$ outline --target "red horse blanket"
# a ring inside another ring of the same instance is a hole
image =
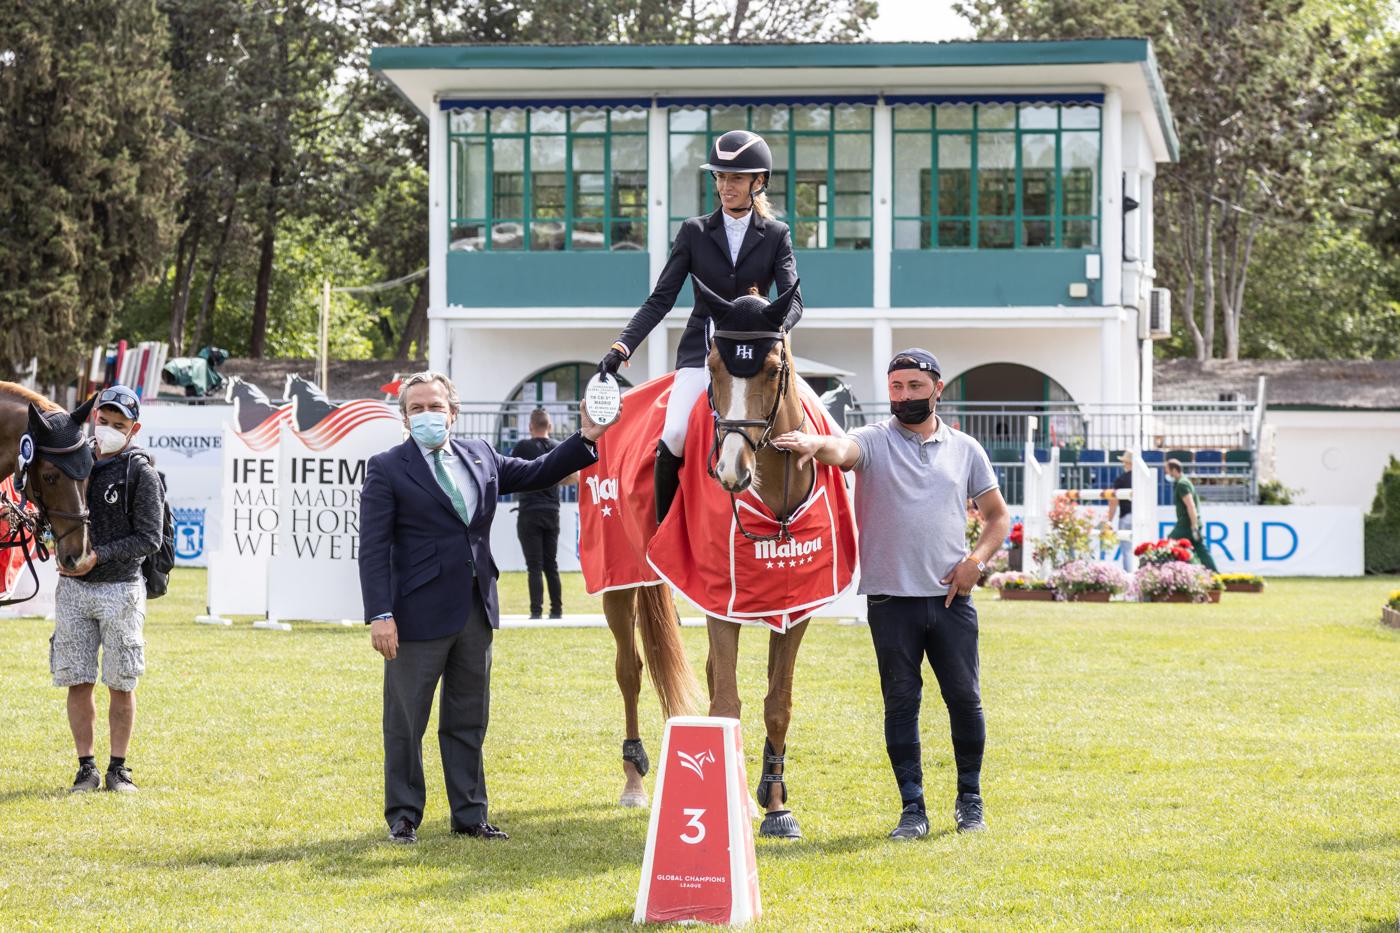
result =
[[[654,450],[662,429],[672,378],[669,374],[628,391],[619,421],[599,442],[599,461],[580,475],[581,566],[589,593],[666,581],[707,614],[728,621],[762,623],[782,633],[834,600],[851,583],[857,556],[855,525],[849,495],[840,469],[818,465],[814,490],[795,512],[789,527],[791,537],[782,541],[752,541],[741,533],[729,496],[706,471],[713,436],[711,407],[702,395],[691,414],[679,492],[666,520],[658,530],[654,517],[653,482]],[[748,490],[736,498],[742,528],[755,535],[774,535],[779,524],[757,496]],[[817,433],[840,434],[810,390],[801,395],[806,414]]]

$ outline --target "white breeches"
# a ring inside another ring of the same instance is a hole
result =
[[[683,457],[689,419],[696,400],[705,392],[710,382],[708,368],[702,367],[677,368],[668,401],[662,439],[673,455]]]

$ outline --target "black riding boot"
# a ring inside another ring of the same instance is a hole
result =
[[[674,499],[679,486],[679,473],[683,459],[672,454],[664,441],[658,441],[656,451],[654,471],[654,490],[656,517],[658,524],[664,521]]]

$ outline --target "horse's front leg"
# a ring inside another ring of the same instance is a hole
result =
[[[739,624],[706,616],[709,648],[706,664],[707,681],[710,703],[708,715],[738,719],[742,710],[737,683],[737,656],[740,628]]]
[[[615,675],[623,698],[625,714],[625,740],[623,744],[623,767],[625,784],[618,802],[625,807],[646,807],[648,802],[642,778],[650,766],[640,737],[638,707],[643,662],[636,641],[636,589],[623,589],[603,593],[604,613],[615,641]]]
[[[802,835],[795,818],[787,806],[788,792],[785,769],[786,737],[791,718],[793,682],[796,656],[808,624],[805,620],[782,634],[770,633],[768,667],[769,687],[764,706],[766,735],[763,770],[757,794],[758,803],[766,809],[766,815],[760,827],[760,834],[780,838],[799,839]]]

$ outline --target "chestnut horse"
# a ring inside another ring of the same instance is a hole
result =
[[[798,379],[783,322],[797,289],[796,284],[771,304],[755,295],[726,302],[697,281],[696,292],[709,307],[718,329],[707,360],[711,381],[710,400],[716,414],[709,473],[730,497],[752,488],[770,512],[781,520],[789,518],[810,493],[816,476],[812,463],[798,470],[791,455],[772,446],[771,438],[803,427],[805,417],[798,392]],[[642,662],[635,645],[634,628],[639,628],[667,650],[648,649],[648,659],[666,717],[682,713],[689,668],[678,640],[678,620],[667,587],[660,585],[605,592],[604,610],[617,644],[616,673],[624,699],[628,740],[624,744],[624,806],[646,806],[642,777],[649,767],[636,724]],[[756,796],[766,813],[759,834],[782,838],[801,839],[800,829],[787,805],[788,791],[784,778],[786,738],[791,716],[793,675],[797,653],[808,623],[804,620],[783,633],[769,632],[768,688],[764,703],[765,741],[763,773]],[[739,624],[707,616],[709,651],[706,666],[710,716],[740,718],[741,704],[737,680]],[[720,349],[734,339],[762,351],[736,376]]]

